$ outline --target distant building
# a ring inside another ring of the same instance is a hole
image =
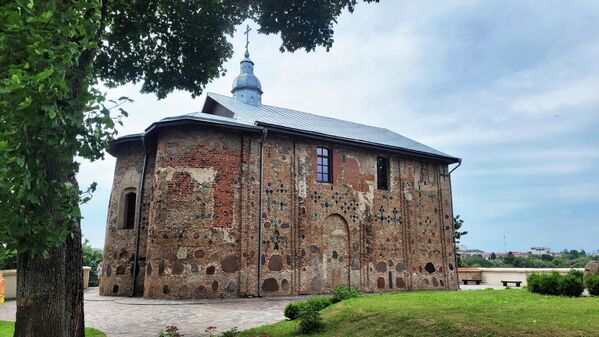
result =
[[[513,256],[516,257],[520,257],[527,258],[528,256],[528,252],[512,252]],[[496,253],[496,256],[499,257],[504,257],[508,256],[508,253]]]
[[[540,255],[538,256],[545,255],[552,255],[551,249],[546,247],[531,247],[531,254],[534,255]]]

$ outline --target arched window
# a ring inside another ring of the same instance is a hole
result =
[[[135,224],[136,197],[135,191],[129,191],[125,193],[124,198],[123,220],[123,224],[122,229],[133,229]]]

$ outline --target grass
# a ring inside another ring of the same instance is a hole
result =
[[[6,321],[0,321],[0,337],[12,337],[14,333],[14,322]],[[103,332],[97,329],[93,328],[85,328],[85,337],[106,337],[107,335]]]
[[[549,336],[599,336],[599,298],[586,297],[572,298],[534,294],[524,290],[489,290],[475,291],[397,293],[380,295],[365,296],[340,302],[321,311],[325,326],[324,330],[311,336],[458,336]],[[296,321],[282,321],[277,323],[243,331],[239,336],[301,336]]]

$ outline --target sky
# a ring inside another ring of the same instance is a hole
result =
[[[527,251],[533,246],[547,246],[554,250],[571,249],[599,250],[599,53],[599,1],[411,1],[383,0],[378,4],[359,4],[353,14],[343,13],[335,30],[335,43],[328,53],[322,47],[313,52],[279,53],[280,37],[250,33],[250,51],[256,74],[262,83],[264,103],[387,128],[464,160],[452,176],[454,208],[464,221],[464,229],[469,233],[461,240],[466,246],[490,251]],[[110,99],[126,95],[135,101],[125,106],[130,115],[119,130],[120,135],[141,132],[153,122],[166,117],[200,111],[206,95],[193,99],[187,92],[175,92],[162,100],[139,92],[140,85],[127,85],[113,89],[103,89]],[[115,159],[107,154],[104,161],[83,162],[78,177],[82,188],[96,180],[98,188],[90,202],[82,206],[84,236],[96,247],[103,248],[108,201],[113,177]],[[244,52],[245,38],[241,25],[232,40],[236,53],[226,64],[227,74],[209,84],[204,91],[229,95]]]

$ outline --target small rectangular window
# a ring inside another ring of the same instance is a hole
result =
[[[317,182],[329,183],[332,181],[331,176],[330,164],[331,157],[331,153],[329,149],[320,147],[317,147]]]
[[[379,190],[387,190],[388,188],[388,177],[389,173],[388,168],[388,159],[383,157],[377,157],[377,186]]]
[[[135,221],[136,199],[136,192],[128,192],[125,196],[124,214],[123,225],[123,229],[133,229]]]

